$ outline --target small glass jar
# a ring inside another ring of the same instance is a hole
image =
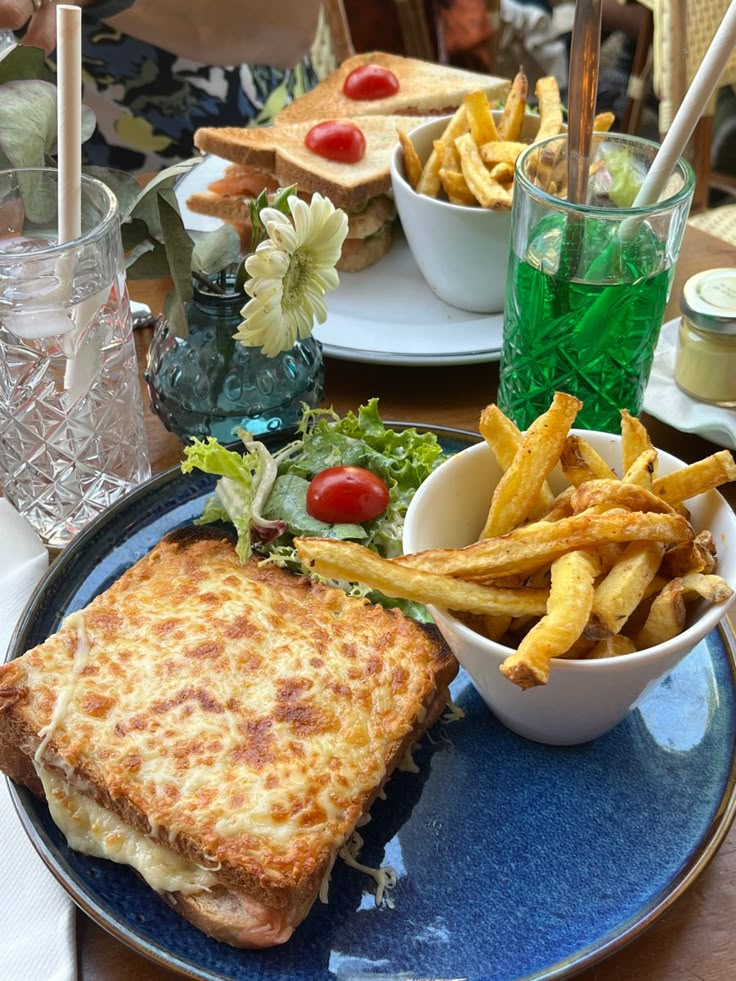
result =
[[[698,400],[726,407],[736,406],[736,267],[711,269],[695,275],[685,283],[680,304],[682,315],[679,329],[674,381],[684,392]]]
[[[312,337],[297,341],[294,347],[271,358],[263,355],[258,347],[247,347],[232,339],[242,320],[240,312],[245,300],[242,293],[215,294],[195,285],[193,299],[187,307],[188,338],[173,336],[165,318],[159,322],[150,347],[145,375],[152,408],[167,428],[185,442],[192,436],[202,438],[211,435],[226,443],[237,439],[236,430],[241,427],[256,435],[295,425],[302,416],[302,402],[314,408],[324,396],[324,370],[321,345]]]

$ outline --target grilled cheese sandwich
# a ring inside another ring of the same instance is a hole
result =
[[[336,857],[406,751],[443,711],[457,664],[438,636],[400,614],[345,595],[342,591],[254,560],[241,564],[230,541],[209,529],[189,529],[168,536],[85,609],[71,615],[51,638],[0,669],[0,766],[15,780],[44,795],[71,847],[134,866],[180,913],[211,935],[238,946],[267,946],[287,940],[311,906]]]

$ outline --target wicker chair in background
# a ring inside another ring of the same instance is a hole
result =
[[[651,61],[654,91],[659,101],[659,129],[661,136],[666,133],[729,5],[730,0],[636,0],[651,13],[648,30],[642,32],[637,49],[629,92],[629,102],[624,120],[624,130],[635,133],[638,123],[638,110],[636,104],[644,102],[646,74],[646,47],[651,27]],[[692,212],[697,213],[707,207],[714,176],[711,169],[711,156],[716,96],[714,96],[697,126],[690,142],[690,157],[697,178]],[[719,81],[721,88],[736,83],[736,51]],[[721,176],[718,183],[728,185],[727,181]]]

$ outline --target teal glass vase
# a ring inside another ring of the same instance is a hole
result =
[[[240,311],[245,301],[244,294],[237,292],[215,293],[195,284],[193,298],[187,307],[188,338],[174,336],[165,317],[159,321],[149,351],[145,376],[152,408],[167,428],[185,442],[191,437],[203,438],[212,435],[225,444],[237,439],[236,429],[243,428],[256,435],[295,425],[301,417],[303,403],[314,408],[324,396],[324,369],[321,346],[312,336],[299,341],[290,349],[274,357],[266,357],[258,347],[247,347],[232,339],[242,320]]]

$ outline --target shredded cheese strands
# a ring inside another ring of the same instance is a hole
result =
[[[448,701],[445,711],[441,717],[441,721],[448,724],[457,721],[464,719],[466,714],[464,710],[451,701]]]
[[[364,843],[362,836],[355,830],[349,840],[339,849],[338,854],[345,864],[354,869],[373,878],[376,883],[375,904],[379,907],[384,897],[389,908],[394,910],[394,901],[388,894],[397,885],[397,874],[395,869],[391,866],[375,868],[364,865],[357,861],[357,857]],[[319,894],[320,901],[326,905],[329,901],[329,885],[335,860],[334,858],[321,883]]]

